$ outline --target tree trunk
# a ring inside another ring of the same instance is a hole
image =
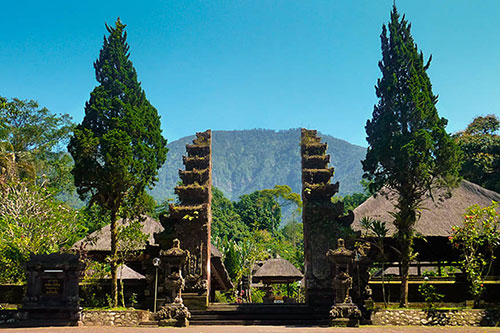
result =
[[[118,270],[117,261],[117,236],[116,215],[116,211],[112,210],[110,214],[111,222],[110,228],[111,238],[111,250],[110,259],[112,287],[111,291],[112,303],[113,308],[118,306],[118,296],[117,273],[117,268]]]
[[[401,264],[400,274],[401,276],[400,299],[400,303],[399,305],[401,308],[406,307],[408,307],[408,284],[409,266],[410,262],[409,260],[409,256],[404,253],[408,251],[402,251]]]
[[[401,278],[400,299],[399,307],[408,307],[408,279],[410,262],[412,258],[413,236],[413,227],[415,223],[415,213],[412,209],[413,206],[411,200],[405,200],[403,204],[400,200],[399,206],[400,210],[399,214],[398,229],[398,239],[401,250],[401,258],[400,256],[401,263],[400,274]]]

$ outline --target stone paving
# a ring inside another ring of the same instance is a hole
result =
[[[320,332],[381,333],[406,332],[415,333],[425,333],[442,332],[446,333],[457,332],[461,333],[470,332],[500,332],[500,328],[482,327],[421,327],[409,326],[405,327],[397,326],[363,326],[359,328],[332,328],[310,327],[261,326],[193,326],[186,328],[154,328],[132,327],[121,327],[103,326],[95,327],[57,327],[35,328],[4,329],[0,330],[1,333],[5,333],[10,332],[15,333],[48,332],[61,333],[65,332],[76,333],[133,333],[162,333],[166,332],[183,333],[248,333],[301,332]]]

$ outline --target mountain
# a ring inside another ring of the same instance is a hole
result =
[[[301,187],[300,129],[294,129],[278,131],[261,129],[252,130],[218,131],[212,131],[212,144],[213,182],[216,187],[223,191],[226,196],[232,200],[237,200],[241,195],[267,188],[271,188],[275,185],[289,185],[295,193],[300,193]],[[331,156],[331,165],[335,167],[334,182],[339,181],[340,185],[339,195],[344,195],[363,191],[360,182],[362,174],[362,167],[360,162],[365,156],[367,149],[324,134],[320,134],[323,142],[328,142],[328,152]],[[179,180],[178,170],[183,168],[182,157],[185,153],[185,145],[193,140],[195,136],[187,136],[168,144],[169,150],[166,163],[159,171],[159,181],[151,193],[158,202],[174,197],[173,189]]]

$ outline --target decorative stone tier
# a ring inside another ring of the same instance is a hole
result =
[[[183,220],[191,221],[200,219],[205,221],[208,217],[208,204],[201,204],[203,205],[191,206],[177,206],[171,205],[170,208],[170,217],[169,215],[170,220],[180,221]]]
[[[328,155],[314,155],[310,156],[306,155],[303,155],[303,160],[304,168],[309,169],[323,169],[328,168],[328,164],[330,161],[330,156]]]
[[[207,182],[209,178],[209,174],[208,169],[203,169],[205,170],[194,170],[190,171],[184,170],[179,170],[179,175],[181,179],[184,184],[203,184]]]
[[[183,204],[197,204],[201,202],[206,202],[209,197],[209,187],[196,184],[191,184],[186,186],[178,186],[175,188],[175,192],[178,196],[180,200]]]
[[[303,181],[307,183],[314,184],[318,184],[329,183],[331,177],[333,177],[334,173],[334,169],[332,168],[324,168],[320,169],[303,169],[302,171],[303,177]]]
[[[210,160],[211,159],[206,156],[183,156],[183,164],[184,164],[187,171],[199,170],[208,169],[210,165]]]
[[[327,144],[325,143],[318,143],[315,142],[303,145],[302,146],[302,154],[311,156],[316,155],[325,155],[327,150]]]
[[[500,326],[500,310],[471,309],[455,310],[427,310],[427,311],[416,309],[405,309],[403,310],[375,310],[372,314],[372,323],[375,325],[399,325],[404,326],[413,325],[422,326],[420,325],[433,326]]]
[[[339,187],[339,183],[332,184],[328,183],[313,183],[303,182],[303,197],[309,200],[315,200],[319,201],[323,200],[329,202],[331,202],[330,198],[335,195],[338,191]]]
[[[186,150],[188,154],[188,156],[192,157],[197,156],[206,156],[210,154],[210,149],[212,148],[208,145],[199,145],[191,144],[193,145],[188,144],[187,146],[186,144]]]

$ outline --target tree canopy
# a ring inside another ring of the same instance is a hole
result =
[[[85,116],[81,124],[76,127],[68,148],[75,162],[72,172],[78,193],[82,199],[90,198],[89,205],[96,203],[109,212],[111,225],[111,263],[113,286],[112,290],[113,302],[116,307],[117,299],[116,271],[117,267],[117,235],[116,224],[117,214],[124,216],[131,214],[132,209],[123,209],[133,207],[138,198],[143,198],[146,187],[152,186],[156,179],[157,171],[165,162],[167,150],[166,141],[161,134],[160,119],[157,111],[149,102],[137,78],[137,74],[129,57],[129,46],[126,41],[125,25],[118,18],[114,27],[106,26],[110,36],[104,38],[104,42],[98,58],[94,65],[96,77],[99,84],[91,93],[89,101],[85,104]]]
[[[464,131],[459,132],[454,135],[456,142],[464,154],[464,161],[462,165],[461,174],[464,178],[470,181],[489,189],[500,193],[500,163],[500,135],[497,134],[500,128],[500,121],[498,117],[494,115],[476,117],[467,127]]]
[[[281,221],[281,207],[272,193],[267,191],[255,191],[253,193],[241,196],[239,201],[235,205],[235,209],[243,222],[246,225],[251,229],[267,230],[273,234],[277,231]]]
[[[72,161],[64,150],[70,135],[73,125],[70,116],[66,114],[53,114],[46,107],[40,107],[35,100],[21,100],[16,98],[8,99],[0,96],[0,175],[4,175],[5,180],[13,178],[32,181],[36,181],[40,178],[45,178],[41,180],[48,185],[61,191],[70,190],[72,181],[69,169]]]
[[[402,274],[401,305],[407,305],[407,280],[409,263],[414,254],[412,250],[413,244],[414,226],[418,218],[418,210],[420,202],[436,187],[455,186],[458,181],[459,161],[460,153],[453,141],[445,130],[447,120],[439,117],[436,107],[437,96],[433,94],[430,80],[427,74],[431,59],[425,63],[423,53],[419,51],[410,32],[411,26],[403,15],[401,19],[395,6],[393,6],[390,22],[382,27],[381,41],[382,59],[378,64],[383,76],[377,81],[376,90],[378,101],[374,108],[372,119],[367,121],[366,127],[367,139],[369,145],[365,159],[362,163],[365,172],[364,177],[371,181],[371,190],[377,190],[385,186],[395,190],[399,193],[394,220],[401,249]]]

